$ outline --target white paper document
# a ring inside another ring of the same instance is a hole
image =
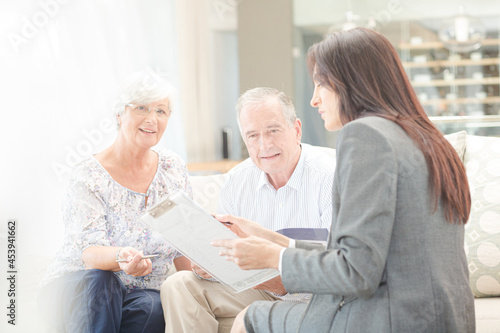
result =
[[[235,234],[213,217],[203,210],[199,205],[194,202],[182,191],[176,191],[165,200],[151,208],[141,217],[142,221],[158,232],[181,253],[215,278],[222,283],[232,288],[236,293],[253,287],[279,275],[279,271],[275,269],[241,270],[234,262],[225,260],[224,256],[219,256],[220,248],[211,246],[210,242],[214,240],[239,238]]]

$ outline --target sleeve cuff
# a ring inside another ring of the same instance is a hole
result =
[[[284,251],[288,248],[283,248],[282,248],[280,252],[279,263],[279,265],[278,269],[281,275],[282,271],[282,260]],[[295,248],[295,241],[294,239],[290,239],[288,247],[289,248]]]

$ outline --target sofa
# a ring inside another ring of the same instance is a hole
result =
[[[500,138],[473,136],[463,131],[445,136],[456,150],[466,167],[472,199],[472,208],[470,218],[465,228],[465,240],[464,247],[467,255],[470,274],[470,284],[475,297],[476,329],[477,333],[500,333]],[[195,176],[191,177],[194,195],[194,199],[209,212],[216,212],[218,193],[226,178],[226,174],[217,174],[206,176]],[[219,324],[219,333],[229,332],[234,318],[218,318]],[[332,155],[336,151],[332,149],[324,149],[325,153]]]
[[[471,288],[475,296],[476,328],[478,333],[500,333],[500,138],[472,136],[463,131],[446,136],[464,162],[466,168],[472,195],[472,209],[470,219],[465,228],[465,242],[464,246],[468,260]],[[53,333],[51,329],[46,327],[36,308],[37,283],[43,277],[46,266],[51,258],[33,255],[26,259],[27,264],[20,268],[19,291],[19,323],[16,328],[18,332],[40,332]],[[216,212],[218,195],[220,188],[226,179],[226,173],[221,173],[210,175],[195,175],[191,177],[195,201],[209,212]],[[224,333],[229,332],[234,318],[217,318],[220,324],[219,332]],[[325,148],[325,153],[334,155],[334,150]],[[26,320],[28,314],[30,319]]]

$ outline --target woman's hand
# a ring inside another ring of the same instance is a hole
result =
[[[288,246],[290,239],[285,236],[270,230],[266,229],[259,224],[250,220],[239,217],[227,214],[225,215],[215,215],[215,218],[226,225],[229,229],[241,238],[246,238],[250,236],[256,236],[270,241],[278,244],[284,247]]]
[[[228,240],[228,239],[211,241],[211,245],[224,248],[220,250],[219,255],[227,257],[226,259],[234,262],[242,269],[256,269],[273,268],[278,269],[279,263],[280,252],[283,247],[277,244],[265,239],[253,236],[246,237],[248,238]]]
[[[120,262],[118,263],[121,270],[123,270],[126,274],[134,276],[134,277],[143,276],[150,274],[152,270],[152,263],[150,259],[141,259],[143,252],[131,247],[125,247],[120,250],[119,255],[119,259],[124,259],[128,261],[124,262]]]

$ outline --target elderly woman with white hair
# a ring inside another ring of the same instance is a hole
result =
[[[118,125],[118,135],[111,146],[81,162],[75,169],[69,184],[63,207],[63,216],[65,227],[64,243],[51,264],[41,290],[39,301],[40,308],[60,332],[164,332],[164,324],[159,290],[173,262],[177,270],[190,269],[190,262],[167,243],[163,237],[140,222],[139,217],[148,209],[177,189],[192,193],[185,164],[178,155],[170,151],[153,148],[160,140],[167,126],[175,101],[175,91],[171,85],[152,72],[140,72],[133,75],[122,85],[114,108]],[[151,254],[159,255],[151,259],[142,257]]]

